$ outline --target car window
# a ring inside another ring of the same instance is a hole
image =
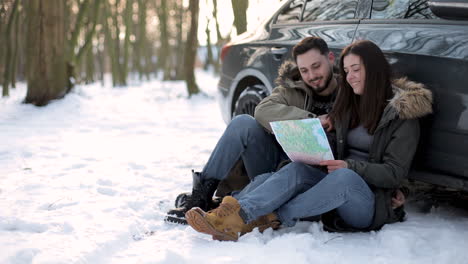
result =
[[[307,0],[303,16],[303,21],[330,20],[340,20],[353,19],[355,15],[355,12],[358,1],[356,0]]]
[[[277,24],[296,23],[300,22],[300,19],[303,6],[303,0],[294,0],[296,1],[292,1],[289,5],[284,8],[278,16],[276,22]]]
[[[428,4],[428,0],[375,0],[373,1],[371,18],[374,19],[438,19],[431,11]]]

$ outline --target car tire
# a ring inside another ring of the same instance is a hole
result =
[[[261,100],[267,96],[266,88],[263,84],[258,84],[246,88],[240,95],[236,102],[233,114],[235,116],[243,114],[247,114],[249,115],[254,116],[255,107],[259,104]]]

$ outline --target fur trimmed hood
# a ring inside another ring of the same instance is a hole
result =
[[[283,62],[278,70],[278,76],[275,80],[275,84],[282,87],[287,88],[305,88],[305,86],[301,78],[300,73],[297,66],[293,61],[288,60],[284,62]]]
[[[411,81],[404,77],[405,78],[396,79],[392,82],[393,86],[394,96],[389,102],[388,106],[394,109],[396,114],[402,119],[413,119],[422,117],[428,114],[432,113],[432,103],[433,101],[432,92],[426,88],[423,84]]]

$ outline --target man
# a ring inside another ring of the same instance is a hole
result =
[[[333,74],[334,54],[329,49],[325,41],[318,37],[307,37],[294,46],[292,53],[295,62],[286,62],[279,68],[279,76],[276,80],[277,87],[273,90],[272,94],[260,102],[255,111],[255,119],[248,115],[241,115],[234,118],[227,127],[212,153],[202,172],[193,172],[193,186],[192,193],[182,207],[173,209],[168,212],[165,221],[186,224],[185,213],[193,207],[199,207],[205,211],[213,208],[212,197],[220,181],[225,179],[238,160],[242,158],[249,180],[261,174],[275,171],[281,161],[287,160],[287,156],[277,142],[272,132],[269,122],[274,121],[303,119],[317,117],[321,118],[322,124],[326,124],[324,116],[330,111],[337,91],[337,81]]]

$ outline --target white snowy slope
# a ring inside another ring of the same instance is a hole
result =
[[[449,207],[440,207],[427,214],[419,213],[416,207],[409,208],[407,222],[385,226],[380,232],[345,234],[324,232],[320,223],[300,223],[295,227],[276,231],[268,230],[262,234],[255,231],[242,237],[237,243],[212,241],[209,236],[197,233],[189,227],[165,223],[163,219],[166,211],[171,208],[177,194],[191,189],[191,169],[201,170],[212,149],[225,128],[215,98],[217,78],[209,73],[197,72],[198,85],[210,96],[196,96],[188,100],[184,83],[153,81],[121,88],[102,87],[98,84],[81,86],[65,98],[42,108],[21,104],[26,92],[25,84],[11,91],[11,96],[0,100],[0,263],[259,263],[468,263],[468,213]]]

